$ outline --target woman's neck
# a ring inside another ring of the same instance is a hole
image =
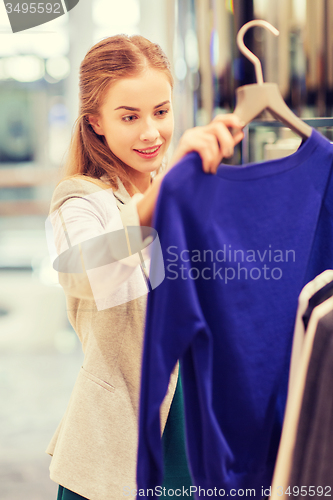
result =
[[[147,190],[151,183],[151,177],[150,172],[146,172],[144,173],[140,172],[136,172],[133,176],[133,172],[131,172],[131,180],[133,184],[139,191],[139,192],[143,193]],[[132,186],[129,186],[128,191],[131,197],[132,196],[133,196],[136,192]]]

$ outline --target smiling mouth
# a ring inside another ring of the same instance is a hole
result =
[[[152,154],[158,151],[158,150],[161,146],[162,145],[157,145],[157,146],[145,149],[136,149],[134,150],[142,154]]]

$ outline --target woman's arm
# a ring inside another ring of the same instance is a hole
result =
[[[151,226],[152,219],[161,183],[164,176],[183,156],[192,151],[197,151],[202,158],[203,170],[207,173],[215,173],[223,157],[232,157],[235,145],[239,143],[243,138],[243,134],[242,129],[244,125],[235,114],[229,114],[227,115],[218,115],[209,125],[200,127],[195,127],[186,131],[181,138],[169,166],[166,171],[160,174],[156,175],[153,182],[145,192],[143,198],[136,204],[141,226]],[[231,129],[235,129],[236,133],[232,136]]]

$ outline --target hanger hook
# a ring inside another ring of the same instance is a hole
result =
[[[279,36],[279,32],[276,28],[266,21],[260,20],[254,20],[247,23],[241,27],[237,35],[237,44],[239,49],[247,59],[248,59],[255,65],[256,79],[258,84],[264,84],[263,79],[262,66],[260,61],[258,57],[253,54],[244,44],[244,36],[247,30],[252,27],[257,26],[263,27],[267,29],[272,32],[275,36]]]

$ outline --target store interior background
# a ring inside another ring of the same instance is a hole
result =
[[[44,25],[16,34],[12,34],[3,2],[0,3],[0,359],[0,495],[2,500],[42,500],[56,498],[57,486],[48,479],[49,458],[44,451],[64,412],[82,359],[81,347],[67,320],[65,300],[48,255],[44,226],[53,189],[60,179],[60,172],[69,142],[72,127],[77,115],[78,71],[79,65],[87,50],[101,38],[119,33],[140,34],[160,44],[170,59],[175,78],[174,103],[176,128],[174,138],[174,144],[188,127],[207,124],[216,114],[233,111],[235,103],[235,91],[238,86],[256,82],[253,66],[240,55],[235,42],[238,29],[251,19],[265,19],[281,31],[278,39],[260,27],[246,33],[245,43],[261,59],[265,81],[277,83],[288,105],[303,119],[318,117],[331,118],[333,103],[333,2],[327,0],[178,0],[80,0],[79,4],[70,12]],[[288,154],[299,145],[300,139],[282,129],[256,126],[251,130],[249,146],[250,161]],[[243,160],[240,147],[232,161],[237,164]],[[331,130],[328,126],[320,130],[331,140]]]

